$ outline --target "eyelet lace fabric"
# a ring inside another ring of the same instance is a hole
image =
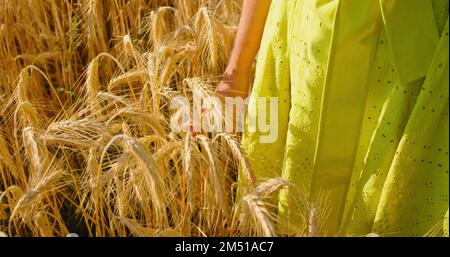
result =
[[[348,235],[361,236],[371,233],[387,236],[421,236],[431,233],[448,236],[449,148],[448,107],[449,80],[448,75],[448,12],[442,9],[448,7],[448,1],[436,0],[421,1],[430,13],[422,8],[414,11],[423,12],[420,23],[436,25],[422,37],[433,36],[432,31],[440,30],[441,38],[437,37],[428,71],[421,79],[406,83],[399,77],[398,62],[395,57],[388,24],[377,1],[298,0],[294,1],[282,0],[272,5],[258,59],[256,77],[251,97],[279,97],[278,138],[273,144],[260,143],[261,132],[245,133],[243,142],[258,179],[284,177],[296,185],[280,192],[278,204],[280,223],[279,229],[281,234],[294,234],[306,227],[311,205],[325,214],[317,226],[322,235]],[[247,115],[252,118],[257,117],[258,108],[254,102]],[[406,30],[415,24],[403,24]],[[422,19],[430,19],[429,24]],[[422,62],[418,57],[414,62]]]

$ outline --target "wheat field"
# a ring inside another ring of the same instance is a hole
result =
[[[239,135],[211,133],[193,135],[171,132],[168,119],[174,114],[169,105],[170,100],[178,96],[192,98],[192,90],[199,90],[206,96],[211,94],[227,63],[239,20],[241,1],[230,0],[0,0],[0,233],[9,236],[65,236],[70,233],[93,237],[156,236],[275,236],[277,220],[268,201],[280,190],[289,186],[285,180],[276,178],[266,181],[256,181],[239,141]],[[302,231],[315,231],[316,220],[309,220]],[[242,171],[243,181],[237,182],[238,169]],[[237,187],[243,192],[241,197],[236,196]]]

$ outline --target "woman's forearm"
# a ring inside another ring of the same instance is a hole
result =
[[[234,46],[229,63],[225,72],[225,79],[228,77],[250,76],[251,69],[252,65],[260,47],[262,37],[271,2],[271,0],[244,0],[241,18]],[[248,85],[236,85],[239,87],[248,87]],[[245,90],[245,88],[238,88],[241,90]]]

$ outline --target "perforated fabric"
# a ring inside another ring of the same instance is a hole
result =
[[[305,217],[311,206],[306,202],[325,203],[331,210],[329,217],[320,223],[322,234],[364,235],[372,232],[388,236],[420,236],[438,230],[439,235],[448,235],[448,150],[449,131],[448,126],[448,22],[443,30],[441,39],[437,38],[428,75],[407,85],[400,79],[387,30],[378,1],[299,0],[295,1],[284,0],[272,5],[258,60],[256,78],[252,91],[252,97],[279,97],[279,139],[271,144],[262,144],[259,137],[265,133],[245,133],[243,143],[259,179],[282,176],[297,185],[281,192],[279,199],[280,233],[292,234],[304,229],[307,223]],[[441,22],[438,13],[442,12],[440,0],[433,0],[433,5],[428,2],[432,15],[422,14],[437,26]],[[249,106],[249,118],[256,118],[258,109],[255,102]],[[405,31],[415,26],[403,20]]]

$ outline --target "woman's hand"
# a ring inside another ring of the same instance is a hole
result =
[[[221,82],[217,85],[216,92],[217,96],[221,99],[224,108],[222,108],[223,114],[225,118],[225,129],[228,133],[237,132],[242,132],[243,124],[246,111],[247,107],[247,99],[249,95],[249,84],[251,80],[251,76],[249,72],[244,72],[239,75],[235,73],[230,75],[225,75]],[[232,110],[232,120],[229,120],[228,115],[229,110]]]
[[[225,74],[223,78],[216,88],[215,92],[221,99],[223,103],[226,98],[235,98],[240,97],[245,100],[249,95],[250,73],[248,72],[243,72],[240,74]]]

